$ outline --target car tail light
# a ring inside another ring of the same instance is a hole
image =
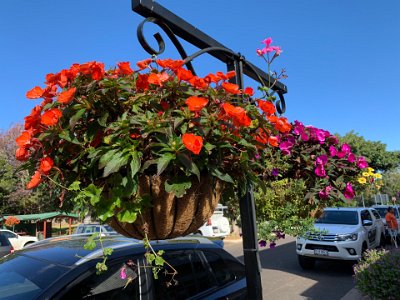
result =
[[[15,251],[13,247],[11,246],[10,250],[10,254],[14,253],[14,251]]]
[[[208,219],[207,222],[207,226],[211,226],[212,224],[212,223],[211,219]]]

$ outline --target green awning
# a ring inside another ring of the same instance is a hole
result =
[[[78,214],[71,213],[53,212],[49,212],[47,213],[34,214],[20,215],[5,215],[3,216],[3,220],[10,216],[13,216],[17,218],[21,221],[39,221],[51,219],[58,217],[59,218],[65,218],[69,217],[74,218],[78,218]]]

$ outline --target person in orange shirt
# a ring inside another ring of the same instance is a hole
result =
[[[396,242],[398,229],[399,228],[398,223],[394,214],[394,210],[393,207],[388,207],[388,211],[385,217],[387,226],[388,226],[388,230],[391,237],[391,239],[394,243],[397,249],[397,240]]]

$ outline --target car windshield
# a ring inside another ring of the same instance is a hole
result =
[[[108,225],[103,225],[107,232],[115,232],[115,230],[113,228]]]
[[[387,207],[374,207],[374,209],[378,211],[381,217],[381,218],[385,218],[385,217],[387,213]],[[398,213],[397,209],[394,209],[394,212],[397,219],[398,217]]]
[[[357,225],[359,222],[357,211],[331,211],[327,210],[329,211],[324,211],[322,215],[319,219],[316,220],[316,223],[331,224],[336,224],[353,225]]]
[[[11,256],[0,261],[0,299],[9,299],[18,300],[33,299],[40,295],[44,289],[45,289],[55,281],[63,274],[69,270],[63,267],[54,265],[24,256]]]

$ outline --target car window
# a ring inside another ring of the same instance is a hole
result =
[[[315,223],[332,224],[358,225],[359,221],[357,211],[343,211],[339,210],[335,211],[326,210],[319,219],[317,219]]]
[[[234,259],[224,252],[222,251],[213,252],[209,251],[203,251],[203,255],[204,254],[210,266],[219,286],[222,286],[230,282],[241,279],[245,277],[245,270],[243,265],[239,262]]]
[[[181,251],[173,251],[163,254],[164,259],[177,271],[176,275],[172,277],[172,269],[168,267],[166,269],[167,272],[160,272],[158,280],[154,280],[156,299],[172,299],[176,300],[188,298],[203,292],[218,285],[208,265],[203,261],[196,251],[188,250],[183,250]]]
[[[138,274],[139,270],[134,266],[138,265],[136,260],[134,264],[129,264],[134,267],[130,267],[124,262],[113,263],[107,262],[108,270],[100,274],[93,271],[92,273],[77,281],[69,291],[62,295],[61,299],[76,299],[109,300],[114,299],[119,300],[119,299],[123,300],[127,299],[131,300],[140,299],[139,281]],[[128,278],[132,278],[128,284]]]
[[[16,238],[16,234],[13,233],[8,231],[2,231],[2,234],[8,238]]]
[[[372,217],[369,211],[367,210],[362,210],[361,213],[361,219],[362,221],[367,220],[372,221]]]
[[[379,213],[375,210],[371,210],[376,219],[381,219],[381,217]]]
[[[9,246],[11,245],[7,237],[1,233],[0,234],[0,246]]]
[[[45,289],[55,281],[63,274],[67,272],[68,268],[63,267],[51,264],[48,262],[34,259],[24,256],[13,256],[4,259],[0,265],[0,298],[3,299],[24,300],[29,299],[35,299]]]

